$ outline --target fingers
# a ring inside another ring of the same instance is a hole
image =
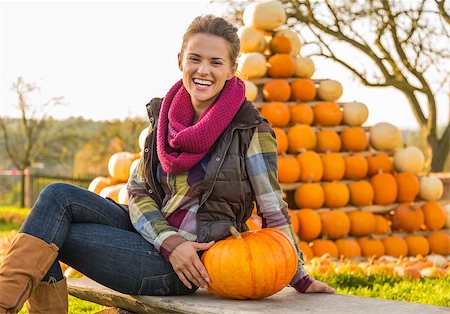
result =
[[[188,280],[185,276],[182,271],[175,269],[175,271],[177,275],[179,278],[187,288],[192,289],[192,286]]]
[[[207,250],[208,249],[216,243],[213,241],[211,241],[207,243],[193,243],[193,244],[197,251]]]

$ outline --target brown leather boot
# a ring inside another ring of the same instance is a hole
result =
[[[41,281],[56,258],[58,253],[58,247],[54,244],[49,244],[38,238],[25,233],[19,233],[14,239],[0,268],[0,313],[17,313]]]
[[[28,310],[30,314],[61,314],[68,313],[68,300],[67,283],[65,278],[57,282],[51,280],[48,282],[41,282],[31,295],[26,304]]]

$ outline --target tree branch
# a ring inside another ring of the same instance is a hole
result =
[[[446,11],[444,6],[445,4],[445,0],[435,0],[436,3],[439,11],[446,22],[448,24],[450,24],[450,18]]]

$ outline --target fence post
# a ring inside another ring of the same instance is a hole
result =
[[[23,171],[24,183],[24,207],[26,208],[30,208],[31,206],[31,194],[32,196],[31,189],[30,171],[28,168]]]

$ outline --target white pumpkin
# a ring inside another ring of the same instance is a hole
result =
[[[425,157],[422,151],[418,148],[414,146],[409,146],[399,150],[395,152],[393,160],[395,169],[398,172],[411,172],[417,174],[423,170],[425,161]]]
[[[435,266],[440,267],[445,267],[447,263],[447,261],[445,257],[441,255],[437,254],[430,254],[425,257],[427,261],[429,261],[433,262]]]
[[[317,97],[322,100],[327,101],[332,101],[330,102],[336,101],[342,96],[343,92],[343,88],[340,82],[330,79],[326,79],[328,80],[323,80],[319,82],[317,89]]]
[[[261,53],[255,52],[250,53],[244,53],[239,56],[238,61],[238,66],[237,73],[240,78],[244,80],[255,78],[260,78],[265,75],[267,70],[266,57]]]
[[[263,0],[261,1],[256,1],[252,3],[246,7],[243,13],[243,21],[245,26],[265,30],[272,30],[286,23],[286,13],[284,9],[283,5],[280,1],[276,0]]]
[[[238,30],[238,34],[240,41],[240,53],[253,52],[264,52],[266,45],[266,40],[263,34],[259,31],[253,28],[243,26]]]
[[[450,229],[450,204],[448,204],[444,206],[444,208],[446,216],[446,225],[445,223],[446,228]]]
[[[141,151],[144,150],[145,146],[145,142],[146,138],[149,133],[149,131],[150,127],[145,127],[141,132],[138,139],[139,147]]]
[[[442,197],[444,188],[443,183],[441,179],[435,176],[424,176],[420,178],[420,182],[419,197],[424,200],[427,201],[436,201],[440,199]]]
[[[118,203],[120,204],[124,204],[128,205],[128,199],[129,201],[128,195],[127,186],[125,183],[120,189],[118,193]]]
[[[369,112],[367,106],[363,103],[354,101],[352,102],[344,103],[343,106],[343,123],[347,125],[354,126],[360,126],[367,120]]]
[[[287,37],[290,41],[291,45],[291,50],[290,55],[294,56],[294,57],[299,55],[301,47],[301,42],[299,37],[297,33],[289,28],[284,28],[286,29],[281,29],[276,31],[275,36],[280,35]]]
[[[135,154],[128,152],[119,152],[114,154],[109,158],[108,165],[108,170],[111,177],[121,182],[126,182],[130,174],[130,167],[132,163],[138,156],[139,159],[139,154]]]
[[[395,126],[389,123],[385,122],[381,122],[376,124],[371,128],[369,137],[371,146],[377,150],[384,151],[393,151],[401,147],[403,143],[403,137],[401,131]]]
[[[253,101],[257,98],[258,94],[258,87],[253,82],[246,80],[244,81],[246,90],[245,95],[248,101]]]
[[[295,77],[306,78],[311,78],[315,71],[315,67],[314,63],[312,59],[308,57],[297,57],[295,58],[296,68]]]
[[[131,163],[130,170],[130,176],[135,170],[135,168],[136,170],[140,162],[140,159],[137,159],[135,160]]]

